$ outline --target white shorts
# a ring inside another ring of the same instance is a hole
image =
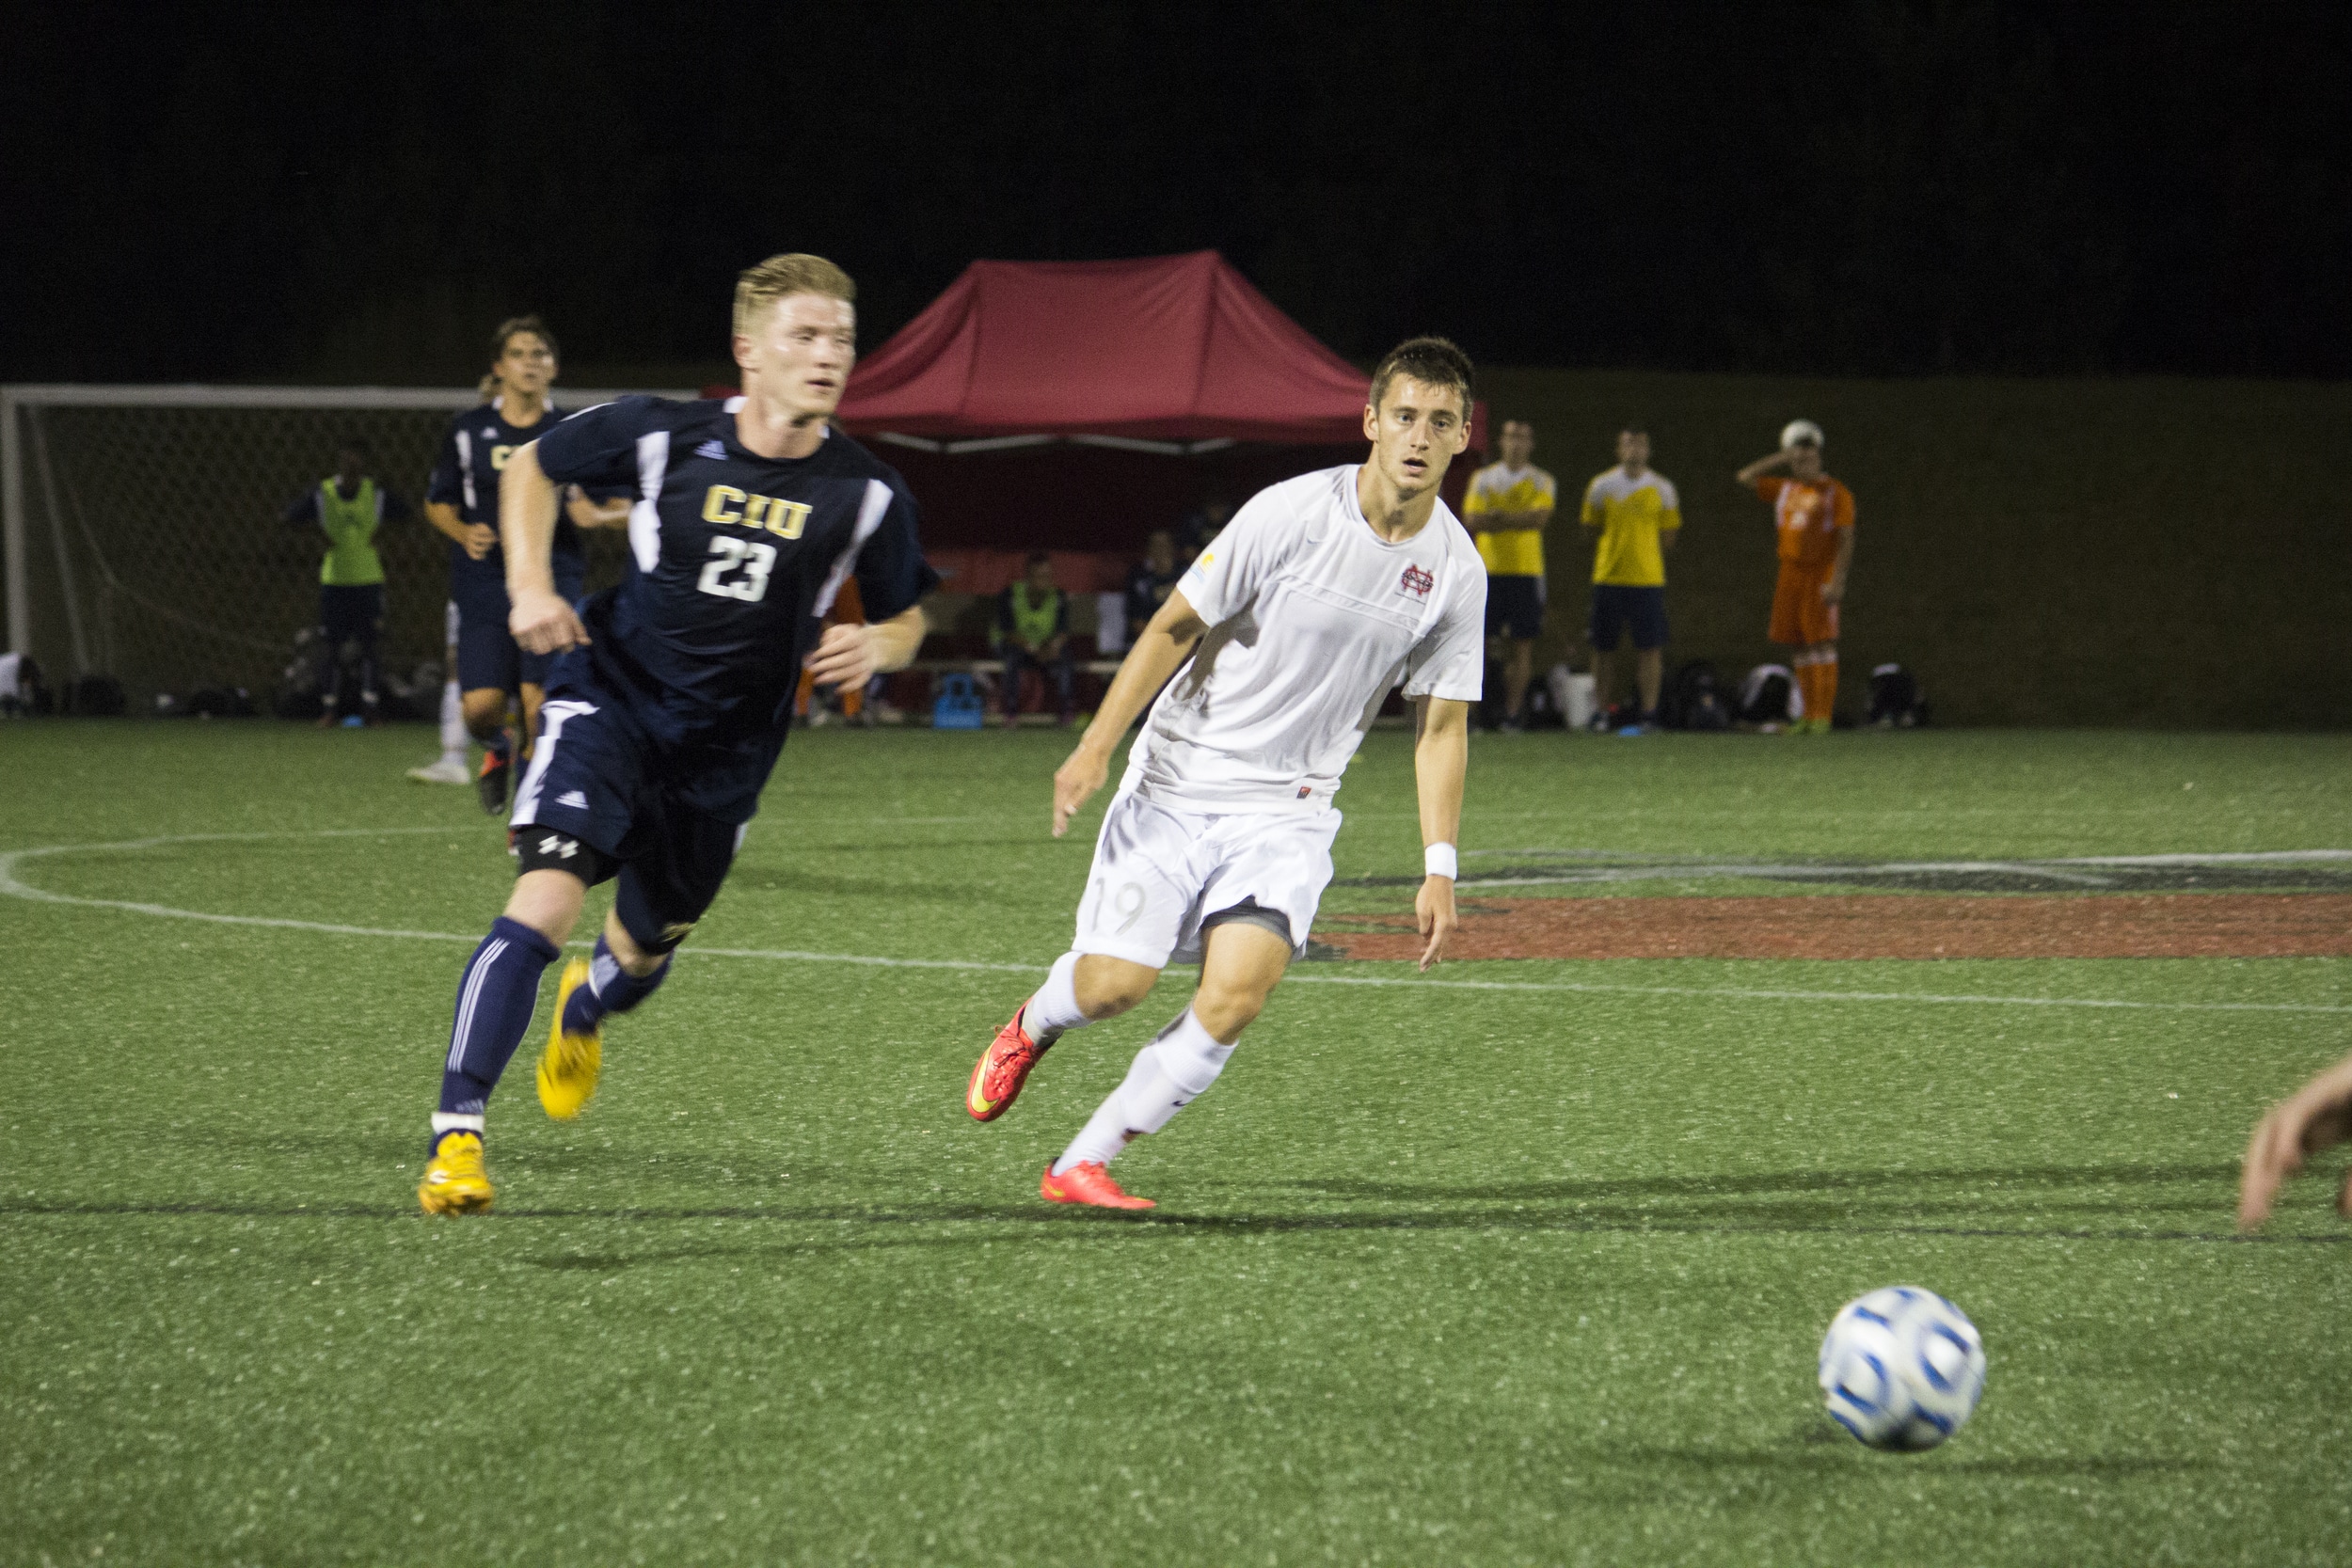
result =
[[[1170,808],[1132,793],[1120,793],[1105,813],[1076,923],[1075,953],[1110,956],[1155,969],[1202,960],[1203,927],[1245,905],[1286,922],[1295,955],[1303,956],[1319,901],[1334,872],[1329,848],[1342,822],[1340,812],[1205,814]]]

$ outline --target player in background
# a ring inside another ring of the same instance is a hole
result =
[[[837,266],[811,255],[779,255],[742,274],[735,292],[733,348],[744,392],[720,402],[624,398],[554,424],[511,454],[500,477],[513,635],[532,653],[553,657],[544,736],[516,798],[518,874],[513,894],[461,975],[421,1203],[429,1213],[469,1213],[492,1203],[482,1147],[486,1101],[532,1020],[540,976],[573,933],[589,887],[618,878],[593,958],[565,966],[537,1077],[542,1106],[560,1120],[580,1114],[600,1074],[602,1018],[638,1006],[665,979],[671,956],[714,899],[787,736],[803,661],[820,683],[853,685],[911,661],[925,633],[919,597],[939,580],[920,556],[914,500],[897,473],[829,424],[855,356],[854,285]],[[552,561],[560,486],[631,484],[641,496],[628,533],[636,570],[577,609],[558,590]],[[872,624],[818,626],[843,583],[854,576]]]
[[[1543,535],[1556,507],[1557,484],[1552,474],[1531,464],[1535,436],[1528,420],[1505,420],[1500,437],[1501,460],[1476,470],[1468,486],[1462,520],[1473,535],[1487,574],[1486,635],[1506,640],[1504,731],[1522,729],[1525,695],[1532,677],[1534,641],[1541,630],[1546,594]]]
[[[1144,1000],[1170,960],[1201,965],[1191,1004],[1137,1053],[1125,1079],[1040,1180],[1047,1201],[1131,1210],[1153,1206],[1122,1191],[1106,1168],[1131,1138],[1156,1131],[1211,1085],[1308,936],[1331,864],[1339,780],[1389,692],[1400,685],[1416,710],[1415,768],[1426,875],[1415,900],[1424,970],[1440,958],[1455,923],[1456,848],[1471,705],[1482,698],[1486,577],[1472,540],[1438,496],[1449,461],[1468,444],[1471,363],[1444,339],[1419,338],[1397,347],[1375,369],[1362,422],[1372,447],[1366,462],[1303,475],[1258,493],[1188,570],[1137,639],[1088,730],[1054,779],[1053,832],[1060,837],[1073,814],[1105,782],[1115,748],[1147,701],[1152,709],[1103,822],[1072,945],[981,1055],[967,1085],[967,1113],[983,1122],[1003,1116],[1041,1054],[1067,1032],[1121,1014]]]
[[[509,633],[505,565],[500,540],[501,477],[510,455],[561,418],[548,394],[559,369],[555,341],[539,317],[524,316],[503,321],[494,332],[492,368],[500,388],[488,404],[453,417],[427,487],[426,515],[435,528],[450,538],[451,602],[456,609],[456,662],[465,727],[485,748],[478,783],[485,809],[496,814],[505,807],[516,747],[506,724],[509,694],[520,698],[526,750],[535,735],[544,691],[546,658],[524,651]],[[567,494],[553,541],[558,590],[575,600],[585,588],[585,563],[578,529],[626,526],[629,507],[625,499],[596,500],[576,487]]]
[[[1650,447],[1646,432],[1628,425],[1617,437],[1618,465],[1592,479],[1584,494],[1580,525],[1597,533],[1590,624],[1596,705],[1594,728],[1606,729],[1612,691],[1612,657],[1629,630],[1634,646],[1638,716],[1631,734],[1656,726],[1662,682],[1662,650],[1667,639],[1664,555],[1676,544],[1681,523],[1677,493],[1672,482],[1648,468]]]
[[[2352,1138],[2352,1057],[2347,1057],[2307,1082],[2296,1094],[2274,1107],[2259,1123],[2250,1139],[2242,1170],[2238,1225],[2244,1231],[2257,1228],[2267,1220],[2278,1190],[2287,1176],[2301,1168],[2308,1157]],[[2338,1194],[2338,1213],[2352,1219],[2352,1171],[2347,1171]]]
[[[339,722],[342,646],[356,640],[359,650],[360,700],[367,724],[378,723],[379,639],[385,617],[385,574],[373,542],[384,520],[404,521],[413,515],[406,500],[367,474],[370,453],[365,442],[354,436],[339,448],[337,472],[287,506],[281,519],[292,530],[321,530],[327,544],[321,570],[319,634],[326,653],[321,674],[322,713],[317,725],[327,729]]]
[[[458,671],[458,610],[453,599],[445,605],[445,679],[439,712],[440,756],[432,764],[408,768],[405,776],[415,782],[458,785],[471,784],[476,776],[468,756],[469,736],[464,721],[462,693]],[[477,385],[477,406],[487,405],[501,393],[501,379],[495,372],[484,375]]]
[[[1004,663],[1001,701],[1003,723],[1009,732],[1018,727],[1021,706],[1024,671],[1035,668],[1053,689],[1057,704],[1057,727],[1068,728],[1074,714],[1074,662],[1070,652],[1071,623],[1070,597],[1056,587],[1054,563],[1049,552],[1038,550],[1026,557],[1024,576],[999,593],[990,634],[993,647]]]
[[[405,775],[414,782],[462,785],[473,783],[476,775],[468,759],[469,735],[464,723],[461,689],[457,676],[457,637],[459,619],[454,602],[445,604],[445,678],[438,717],[439,755],[434,763],[408,768]]]
[[[1780,564],[1768,630],[1769,641],[1796,648],[1790,662],[1798,682],[1804,715],[1791,725],[1791,733],[1830,731],[1838,679],[1840,611],[1853,550],[1855,502],[1852,492],[1823,470],[1823,432],[1815,422],[1799,419],[1783,429],[1781,451],[1741,467],[1735,479],[1773,505]]]

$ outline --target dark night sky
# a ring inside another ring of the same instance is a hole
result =
[[[452,6],[135,8],[17,3],[1,9],[0,378],[118,380],[295,377],[447,383],[472,375],[486,326],[512,309],[546,310],[576,367],[718,359],[732,274],[781,248],[826,252],[860,277],[868,344],[878,343],[977,256],[1079,259],[1216,246],[1327,342],[1361,359],[1412,330],[1447,330],[1490,362],[1815,372],[2102,372],[2342,377],[2352,372],[2351,6],[1909,4],[1574,7],[782,4],[755,8],[472,2]]]

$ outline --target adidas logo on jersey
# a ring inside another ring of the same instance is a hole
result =
[[[568,791],[558,797],[556,803],[560,806],[575,809],[585,810],[588,804],[582,792],[576,790]]]
[[[726,455],[723,441],[713,438],[706,441],[695,449],[695,456],[716,460],[723,460]]]
[[[1404,570],[1400,581],[1400,593],[1407,593],[1424,598],[1434,586],[1435,579],[1433,574],[1416,565],[1408,564]]]

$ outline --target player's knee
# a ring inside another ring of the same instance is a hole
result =
[[[496,689],[479,689],[464,692],[461,700],[463,721],[469,733],[479,738],[492,737],[504,721],[506,711],[506,693]]]
[[[568,871],[528,870],[518,877],[504,911],[505,917],[534,929],[558,946],[568,941],[583,905],[587,884]]]
[[[616,916],[609,914],[603,931],[606,945],[624,971],[635,979],[645,979],[661,970],[670,960],[670,952],[649,950],[639,942]]]
[[[1229,1044],[1261,1014],[1267,999],[1268,990],[1250,982],[1205,975],[1192,1004],[1195,1017],[1213,1037]]]
[[[1081,955],[1073,975],[1073,983],[1080,1009],[1089,1021],[1098,1022],[1122,1014],[1139,1005],[1151,992],[1158,977],[1158,971],[1131,961],[1102,955]]]

